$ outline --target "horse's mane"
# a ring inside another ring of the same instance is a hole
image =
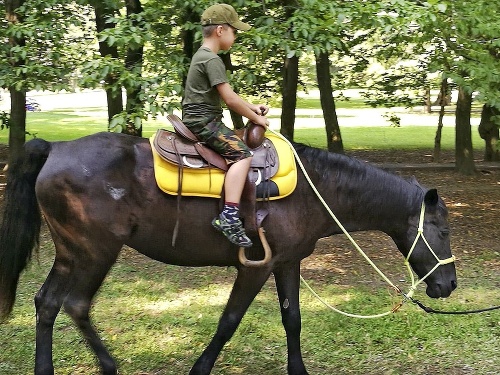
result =
[[[409,207],[413,207],[416,198],[421,202],[423,194],[427,190],[418,183],[415,178],[409,179],[405,179],[400,176],[367,163],[358,159],[341,154],[335,153],[301,144],[297,143],[293,145],[301,159],[306,161],[310,168],[319,178],[318,183],[331,184],[333,180],[337,186],[340,186],[349,191],[353,191],[359,194],[357,198],[362,200],[371,194],[371,198],[365,202],[367,205],[384,204],[385,206],[393,204],[399,206],[403,204]],[[374,202],[372,192],[377,192],[380,197],[380,202]],[[370,209],[370,207],[365,207],[365,209]]]

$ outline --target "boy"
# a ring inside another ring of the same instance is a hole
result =
[[[233,7],[226,4],[217,4],[210,7],[202,14],[201,21],[203,36],[203,43],[192,59],[185,86],[185,94],[182,105],[183,109],[183,121],[198,138],[223,156],[227,161],[229,168],[226,174],[224,187],[225,203],[222,212],[212,221],[212,225],[226,236],[231,243],[243,247],[251,247],[252,243],[246,234],[239,216],[239,205],[243,188],[246,180],[253,153],[234,132],[223,124],[221,99],[226,103],[227,107],[255,123],[264,127],[268,127],[268,122],[265,116],[270,109],[264,104],[256,105],[246,102],[233,91],[227,80],[225,66],[221,58],[216,54],[220,51],[229,51],[235,40],[237,30],[246,31],[252,27],[241,21]]]

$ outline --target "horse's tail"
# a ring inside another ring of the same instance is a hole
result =
[[[35,185],[37,177],[47,158],[51,148],[51,143],[40,139],[35,139],[25,143],[23,152],[9,164],[7,174],[7,181],[4,198],[4,208],[3,217],[0,227],[0,321],[6,318],[12,310],[14,304],[17,286],[20,274],[29,262],[34,248],[38,248],[41,223],[41,215],[35,194]]]

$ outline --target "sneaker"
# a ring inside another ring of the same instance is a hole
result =
[[[220,231],[227,237],[230,242],[238,246],[245,247],[252,247],[252,242],[245,232],[242,223],[239,219],[233,224],[228,223],[224,215],[221,213],[218,217],[214,218],[212,222],[213,227]]]

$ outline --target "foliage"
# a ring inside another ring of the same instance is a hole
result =
[[[365,88],[366,101],[373,106],[413,106],[421,104],[424,90],[438,88],[443,77],[476,94],[476,99],[498,107],[500,94],[499,40],[500,22],[492,9],[492,3],[485,0],[472,3],[448,0],[349,1],[298,0],[295,9],[284,7],[284,1],[228,0],[246,21],[254,26],[250,31],[240,34],[230,53],[232,67],[230,80],[236,91],[245,97],[279,103],[284,58],[294,56],[300,57],[301,75],[299,83],[306,92],[316,79],[313,67],[315,54],[326,53],[330,55],[332,83],[337,92],[352,87]],[[14,25],[1,18],[0,27],[0,87],[28,90],[72,90],[77,85],[84,88],[104,88],[117,94],[138,92],[137,102],[141,103],[141,108],[128,109],[130,113],[116,115],[109,128],[119,130],[121,125],[135,123],[180,108],[184,80],[189,64],[188,48],[197,47],[201,41],[200,14],[213,0],[164,1],[156,0],[141,1],[145,11],[139,14],[126,14],[123,0],[107,0],[103,2],[114,9],[107,21],[111,27],[96,35],[92,5],[99,3],[94,0],[60,1],[27,0],[19,10],[24,22]],[[127,67],[124,60],[128,50],[144,46],[143,66]],[[119,54],[118,58],[98,54],[98,42],[117,47]],[[26,38],[26,46],[9,47],[8,39],[13,36]],[[24,60],[25,64],[13,67],[11,62]]]
[[[16,24],[11,23],[0,31],[0,37],[4,42],[0,51],[0,87],[6,88],[13,87],[17,90],[49,90],[56,91],[70,88],[77,63],[85,54],[88,37],[88,31],[79,27],[84,25],[89,14],[89,8],[80,6],[73,0],[55,1],[27,0],[17,11],[23,21]],[[18,45],[10,47],[6,40],[11,37],[25,38],[25,45]],[[17,61],[23,61],[23,65],[17,66],[13,65]]]

